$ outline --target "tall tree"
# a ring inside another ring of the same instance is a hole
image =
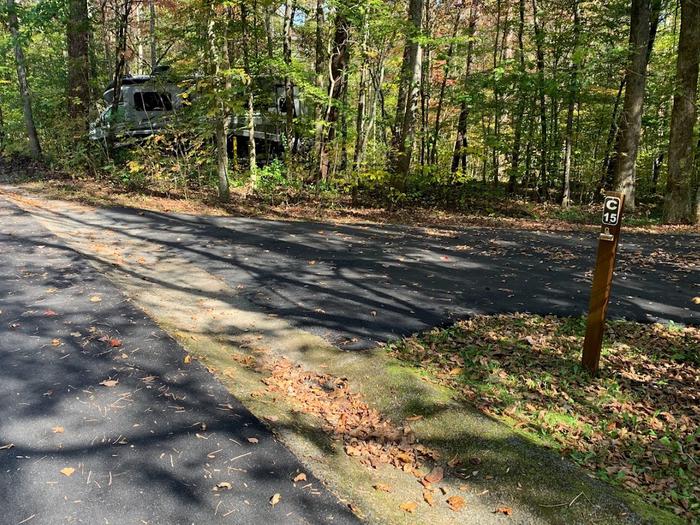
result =
[[[668,223],[691,222],[692,204],[691,192],[694,163],[693,145],[693,129],[696,122],[696,107],[700,53],[700,0],[680,0],[681,8],[681,19],[676,68],[676,86],[673,99],[668,160],[668,175],[664,205],[664,220]]]
[[[650,33],[650,13],[651,9],[650,0],[632,0],[630,19],[629,60],[626,75],[625,97],[623,107],[623,124],[617,151],[616,185],[618,189],[625,197],[625,206],[630,210],[635,210],[636,164],[641,128],[644,97],[647,74],[648,55],[647,51]]]
[[[37,133],[33,114],[30,91],[27,76],[26,62],[20,36],[15,0],[7,0],[8,20],[8,24],[13,44],[20,95],[22,100],[24,120],[29,143],[31,156],[35,159],[40,159],[42,154],[40,143]]]
[[[214,7],[214,2],[212,2],[207,27],[207,34],[209,50],[210,71],[215,88],[214,99],[215,108],[214,125],[219,198],[224,201],[230,199],[230,193],[228,175],[228,167],[229,161],[227,145],[227,135],[228,117],[223,99],[218,88],[220,81],[222,60],[220,47],[215,26],[216,14]]]
[[[412,154],[418,105],[419,100],[422,64],[422,53],[420,39],[422,29],[424,0],[409,0],[409,6],[408,17],[411,24],[407,35],[401,72],[401,83],[397,108],[396,130],[394,142],[394,154],[391,168],[394,175],[394,184],[403,190],[409,173]]]
[[[539,101],[540,123],[540,170],[539,187],[540,193],[547,191],[548,184],[547,175],[548,145],[547,123],[545,89],[545,60],[543,47],[544,45],[544,33],[538,18],[538,5],[537,0],[532,0],[533,18],[533,27],[535,36],[536,50],[537,86]]]
[[[451,169],[452,174],[457,172],[461,164],[463,173],[467,171],[468,129],[468,121],[469,117],[470,103],[467,99],[467,92],[471,80],[470,76],[473,59],[473,53],[477,22],[479,17],[479,0],[472,0],[470,11],[466,57],[466,63],[463,86],[464,91],[460,104],[460,108],[457,127],[457,134],[454,145]]]
[[[573,0],[573,44],[572,55],[570,63],[570,85],[568,93],[568,101],[565,138],[565,152],[562,196],[561,203],[563,207],[568,207],[571,202],[570,186],[571,180],[572,153],[573,143],[573,128],[574,112],[578,91],[578,71],[580,27],[580,18],[578,0]]]
[[[69,11],[67,25],[68,77],[68,87],[67,91],[69,116],[77,121],[77,129],[87,129],[89,118],[90,97],[89,80],[90,65],[89,60],[89,48],[90,32],[87,0],[69,0]]]
[[[330,67],[328,87],[328,103],[325,115],[325,129],[320,147],[319,172],[319,177],[325,181],[330,173],[331,159],[331,153],[330,149],[334,144],[336,138],[339,119],[340,119],[341,107],[347,91],[347,69],[349,62],[349,22],[346,11],[347,7],[341,2],[337,7],[334,22],[334,32],[332,48],[330,59]]]

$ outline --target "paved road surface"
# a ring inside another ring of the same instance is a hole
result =
[[[472,314],[523,311],[542,314],[581,315],[587,310],[596,239],[595,233],[554,233],[478,228],[467,228],[451,237],[431,235],[420,229],[393,226],[333,225],[318,223],[284,222],[247,218],[201,217],[110,208],[72,218],[138,239],[147,239],[162,247],[164,256],[182,256],[223,279],[256,306],[275,313],[302,328],[321,335],[343,348],[361,348]],[[668,320],[692,324],[700,323],[700,309],[691,299],[700,295],[700,236],[626,234],[624,229],[609,315],[644,321]]]
[[[0,198],[0,448],[0,521],[3,525],[26,524],[194,524],[234,523],[239,524],[356,524],[355,518],[309,474],[310,487],[293,486],[291,479],[303,466],[197,362],[186,364],[180,347],[131,304],[105,279],[26,214]],[[232,490],[212,491],[219,482],[231,482]],[[273,508],[268,501],[275,492],[281,494],[281,502]],[[75,469],[69,477],[59,472],[66,468]]]

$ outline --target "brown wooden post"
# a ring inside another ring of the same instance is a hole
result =
[[[594,271],[592,287],[582,359],[582,364],[592,375],[598,371],[606,316],[610,295],[615,260],[618,246],[622,215],[624,204],[624,194],[615,192],[607,192],[604,201],[601,232],[599,236],[599,240],[596,264]]]

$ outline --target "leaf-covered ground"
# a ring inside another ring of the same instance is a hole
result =
[[[484,412],[505,421],[557,449],[601,478],[623,486],[637,493],[649,503],[668,509],[692,521],[700,518],[700,329],[693,327],[650,325],[620,321],[610,323],[606,334],[599,378],[590,378],[579,365],[586,320],[517,314],[496,316],[481,316],[460,322],[449,328],[437,329],[402,340],[389,347],[394,355],[426,370],[438,381],[455,388]]]

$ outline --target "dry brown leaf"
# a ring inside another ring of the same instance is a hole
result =
[[[52,339],[51,344],[52,346],[57,347],[61,345],[61,340],[59,339]]]
[[[444,474],[442,467],[434,467],[429,474],[424,477],[425,481],[432,483],[436,483],[440,482],[443,478]]]
[[[463,371],[463,368],[459,367],[455,367],[450,370],[449,373],[450,376],[456,376],[460,375]]]
[[[253,437],[249,437],[248,439],[247,437],[247,441],[251,443],[256,444],[259,442],[258,438]]]
[[[392,492],[392,488],[388,485],[383,483],[378,483],[372,486],[375,490],[389,493]]]
[[[426,503],[432,507],[433,505],[434,507],[434,499],[433,492],[430,490],[425,489],[424,491],[423,489],[423,498]]]
[[[493,512],[503,514],[507,516],[511,516],[513,511],[512,512],[512,508],[508,507],[499,507]]]
[[[110,347],[115,348],[120,347],[122,346],[122,342],[120,339],[116,338],[113,338],[108,341]]]
[[[400,505],[400,509],[408,513],[413,513],[417,510],[418,504],[412,501],[408,501],[408,502],[403,503]]]
[[[101,296],[97,295],[94,295],[90,297],[90,301],[93,302],[101,302],[102,299]]]
[[[453,468],[462,464],[461,460],[456,454],[452,459],[448,461],[448,466],[452,468]]]
[[[52,428],[52,432],[55,433],[64,433],[65,430],[64,427],[60,426],[56,426]]]
[[[275,493],[270,499],[269,501],[270,505],[274,507],[275,505],[279,503],[281,499],[281,495],[279,493]]]
[[[293,478],[293,482],[297,483],[295,482],[307,481],[307,477],[305,473],[302,472],[298,474]]]
[[[71,467],[66,467],[62,469],[61,468],[60,473],[61,473],[67,477],[68,477],[72,476],[75,471],[75,469]]]
[[[108,380],[104,380],[99,384],[107,387],[115,387],[119,382],[118,380],[110,379],[106,379]]]
[[[184,364],[190,364],[192,360],[191,356],[190,355],[186,355],[183,360]]]
[[[465,499],[460,496],[455,495],[448,498],[447,503],[451,510],[457,512],[461,510],[465,505]]]
[[[415,415],[407,417],[406,416],[406,421],[411,421],[409,422],[416,421],[423,419],[424,416],[422,415]]]
[[[695,296],[697,297],[693,297],[692,302],[697,305],[700,305],[700,296]]]
[[[218,482],[212,490],[217,491],[226,490],[230,490],[233,488],[231,483],[229,482]]]

